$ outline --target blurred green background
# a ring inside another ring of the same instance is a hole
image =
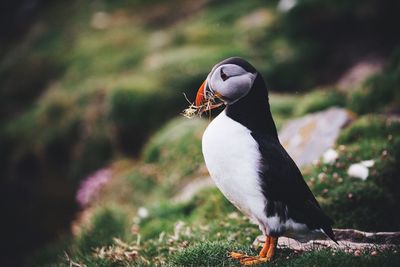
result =
[[[194,178],[206,174],[200,150],[202,133],[209,120],[175,118],[188,105],[183,93],[191,99],[214,64],[229,56],[240,56],[250,61],[266,79],[271,95],[272,112],[279,127],[289,119],[334,106],[345,107],[361,118],[337,141],[350,147],[342,156],[347,165],[346,152],[365,159],[364,155],[379,156],[384,150],[389,151],[389,159],[378,166],[375,179],[361,185],[353,182],[339,186],[331,184],[333,190],[328,193],[317,185],[313,190],[318,195],[325,195],[326,210],[339,222],[339,227],[358,227],[364,230],[399,230],[399,217],[389,215],[399,202],[399,160],[400,46],[400,2],[395,0],[294,0],[268,1],[180,0],[164,1],[76,0],[66,1],[21,0],[2,2],[0,10],[0,162],[2,217],[2,261],[8,266],[21,265],[44,245],[57,240],[52,252],[42,252],[31,265],[66,264],[62,251],[68,251],[87,264],[110,266],[108,262],[93,262],[81,255],[95,247],[108,244],[114,236],[126,237],[131,219],[139,207],[155,205],[154,213],[165,219],[142,222],[143,236],[152,238],[164,231],[171,231],[177,218],[186,218],[188,223],[204,218],[222,218],[233,210],[217,191],[204,192],[184,206],[157,207],[154,203],[168,202],[183,184]],[[111,188],[92,207],[102,209],[94,220],[100,229],[111,227],[110,233],[94,234],[89,232],[78,238],[70,234],[71,224],[79,209],[75,196],[81,181],[97,170],[108,166],[113,169]],[[364,80],[345,80],[346,73],[357,64],[370,65],[371,74]],[[349,207],[340,196],[350,191],[360,191],[360,201]],[[305,171],[306,177],[311,178],[321,171],[346,175],[343,170],[329,169],[320,166]],[[380,212],[373,216],[374,224],[362,217],[371,212],[371,202]],[[359,214],[343,218],[343,213],[360,207]],[[183,265],[191,263],[176,257],[168,261]],[[160,254],[148,249],[148,258]],[[218,226],[209,226],[218,233]],[[213,242],[208,249],[216,250]]]

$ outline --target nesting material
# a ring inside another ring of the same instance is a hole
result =
[[[195,103],[191,103],[189,107],[183,110],[182,115],[190,119],[196,116],[196,115],[200,115],[200,112],[201,108],[193,104]]]
[[[144,259],[139,257],[139,248],[140,240],[138,235],[138,240],[136,245],[132,245],[128,244],[117,238],[113,238],[114,244],[107,247],[95,248],[94,253],[95,257],[102,259],[107,259],[113,262],[127,262],[134,261],[139,259],[144,260]]]
[[[205,100],[201,105],[197,106],[193,102],[189,101],[185,94],[184,96],[190,105],[189,106],[189,107],[184,110],[183,109],[182,115],[189,119],[193,118],[197,116],[201,117],[202,113],[206,112],[204,111],[209,111],[222,105],[223,105],[223,103],[220,98],[212,94],[210,94],[205,97],[206,102]],[[220,101],[222,102],[217,102]]]

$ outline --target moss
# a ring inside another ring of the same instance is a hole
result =
[[[278,249],[276,252],[275,257],[271,262],[259,265],[263,266],[305,266],[310,264],[310,266],[361,266],[394,266],[400,263],[400,256],[398,252],[392,251],[386,251],[378,252],[378,256],[370,256],[371,250],[364,251],[360,256],[356,256],[340,251],[334,251],[326,249],[299,253],[294,253],[293,251]],[[245,247],[241,247],[225,241],[217,241],[211,242],[200,243],[189,247],[170,256],[169,259],[174,266],[241,266],[239,262],[229,259],[226,254],[230,251],[242,251],[252,256],[256,253]]]
[[[299,95],[281,94],[270,93],[269,96],[270,109],[274,116],[276,115],[284,117],[292,117],[294,113],[296,105],[301,97]]]
[[[370,0],[363,4],[344,1],[332,4],[315,1],[301,1],[289,12],[276,12],[276,1],[211,1],[184,14],[171,12],[176,4],[189,5],[187,1],[162,2],[157,0],[145,4],[133,1],[105,1],[89,7],[84,1],[48,5],[38,29],[34,27],[23,41],[7,52],[0,69],[0,87],[7,89],[1,95],[1,119],[5,118],[8,130],[0,133],[4,144],[8,142],[3,173],[10,173],[27,154],[47,172],[57,173],[44,181],[70,178],[73,174],[80,177],[106,163],[118,154],[138,155],[143,144],[158,127],[185,107],[186,103],[181,93],[186,92],[191,100],[213,64],[226,57],[237,55],[247,58],[264,74],[271,90],[307,90],[318,84],[331,83],[355,58],[343,59],[343,45],[352,47],[352,38],[358,38],[356,29],[390,29],[382,26],[386,17],[392,26],[395,8]],[[174,224],[181,219],[197,232],[184,237],[191,245],[187,252],[181,249],[180,262],[207,264],[207,258],[199,259],[195,253],[215,255],[209,263],[221,264],[224,249],[231,249],[230,245],[220,240],[233,239],[239,243],[251,242],[259,230],[234,213],[235,209],[216,189],[206,190],[187,203],[176,205],[166,200],[195,175],[205,175],[201,170],[202,159],[200,142],[207,120],[186,120],[182,118],[171,121],[148,141],[135,168],[115,178],[123,180],[114,193],[125,200],[113,207],[98,212],[90,228],[72,242],[70,251],[74,259],[90,266],[111,266],[110,262],[93,258],[90,250],[93,246],[110,244],[113,236],[125,237],[130,225],[120,206],[128,206],[131,214],[143,203],[167,202],[156,208],[149,204],[150,218],[141,221],[141,232],[145,238],[143,255],[156,263],[161,262],[184,241],[159,241],[159,234],[172,235]],[[343,167],[323,165],[314,167],[306,174],[308,182],[324,172],[327,180],[311,186],[324,206],[343,227],[359,226],[365,229],[390,229],[399,224],[395,214],[390,216],[388,207],[397,207],[399,202],[398,181],[400,147],[398,125],[383,118],[362,118],[340,136],[338,144],[345,144],[347,149],[339,160]],[[398,109],[399,59],[398,52],[382,73],[371,79],[347,100],[343,94],[332,89],[320,90],[291,97],[271,98],[271,108],[279,127],[287,119],[330,107],[346,105],[358,113],[389,112]],[[335,265],[328,252],[311,252],[285,260],[281,258],[270,265]],[[347,178],[346,169],[351,163],[372,158],[377,161],[366,183]],[[112,22],[103,30],[91,28],[90,23],[93,14],[101,10],[107,12]],[[251,23],[258,23],[260,9],[272,16],[272,23],[243,27],[243,19],[250,18]],[[354,257],[340,255],[337,262],[356,266]],[[342,39],[330,31],[341,27]],[[387,42],[394,38],[374,38]],[[380,259],[374,262],[384,265],[385,261]],[[341,184],[335,174],[344,179]],[[359,261],[366,264],[367,256]],[[380,7],[369,10],[369,5]]]
[[[128,154],[137,153],[142,144],[150,132],[153,129],[171,113],[168,110],[168,102],[165,102],[166,98],[165,94],[157,94],[153,92],[142,91],[130,88],[116,88],[110,95],[108,99],[109,107],[109,112],[108,116],[114,131],[114,138],[120,150]]]
[[[377,139],[385,140],[391,135],[392,137],[400,133],[400,124],[394,120],[388,119],[383,116],[378,116],[366,116],[362,117],[356,121],[349,127],[343,130],[338,139],[338,143],[342,144],[346,144],[360,142],[364,140],[368,140]]]
[[[207,121],[200,119],[194,119],[190,120],[182,117],[173,120],[167,124],[156,134],[152,137],[143,150],[143,161],[150,163],[155,163],[162,168],[167,177],[177,177],[174,179],[165,180],[166,183],[176,184],[180,178],[192,174],[202,163],[203,159],[201,149],[201,139],[203,131],[206,127]]]
[[[302,101],[297,105],[296,110],[296,115],[303,115],[314,112],[321,111],[333,106],[340,106],[338,107],[344,106],[346,102],[345,95],[334,89],[326,89],[324,90],[317,90],[304,95]]]
[[[141,230],[141,235],[145,238],[155,238],[159,236],[163,232],[169,232],[173,231],[174,224],[180,220],[186,220],[190,215],[193,211],[195,207],[193,203],[189,203],[175,204],[169,203],[161,204],[153,206],[149,211],[150,216],[140,222]]]
[[[140,169],[136,169],[121,177],[119,178],[121,179],[125,179],[127,183],[126,187],[127,186],[128,186],[133,189],[133,192],[131,198],[130,196],[130,201],[134,204],[136,205],[143,204],[146,198],[152,191],[157,184],[156,177],[152,176],[151,174],[147,174],[140,171]]]
[[[328,213],[335,218],[337,227],[342,228],[350,226],[355,229],[361,229],[369,231],[379,231],[380,229],[395,230],[396,228],[391,217],[392,209],[395,208],[389,200],[389,197],[384,190],[380,188],[375,184],[371,182],[354,183],[346,187],[343,186],[338,188],[331,193],[331,203],[325,206]],[[352,214],[349,216],[342,216],[345,214]]]
[[[38,252],[34,253],[27,264],[27,266],[55,266],[54,263],[59,261],[60,263],[56,266],[66,266],[68,265],[60,262],[61,260],[64,255],[63,255],[68,249],[72,242],[72,238],[68,237],[67,238],[63,237],[63,239],[53,242],[49,244],[44,247]]]
[[[247,253],[250,252],[249,249],[240,248],[233,244],[226,242],[217,241],[211,242],[199,243],[195,245],[189,247],[177,253],[172,255],[169,259],[174,265],[181,266],[191,266],[194,264],[197,266],[224,266],[226,265],[231,266],[239,265],[234,261],[228,258],[228,251],[242,251]]]
[[[115,207],[106,207],[104,208],[100,208],[94,215],[89,226],[82,232],[78,239],[76,243],[77,248],[83,253],[88,253],[92,252],[94,248],[104,246],[111,245],[113,237],[124,239],[129,228],[128,220],[124,212]]]
[[[114,150],[110,138],[105,130],[98,130],[92,135],[86,139],[82,140],[77,146],[74,157],[75,157],[75,161],[71,165],[71,176],[76,178],[78,181],[84,177],[94,170],[98,169],[106,165],[110,160],[114,154]]]
[[[400,48],[397,48],[390,59],[390,61],[381,73],[375,75],[365,82],[365,83],[361,90],[356,91],[350,95],[350,98],[348,102],[348,107],[357,113],[362,114],[383,111],[391,111],[399,109],[400,97],[399,89],[400,87]]]
[[[296,107],[301,100],[301,96],[299,95],[280,94],[270,93],[269,96],[270,109],[274,119],[274,121],[278,129],[280,129],[284,123],[285,122],[294,116],[296,109]]]
[[[331,107],[342,107],[346,105],[346,96],[344,93],[340,92],[334,88],[324,88],[301,94],[282,94],[270,93],[270,100],[269,100],[271,111],[278,129],[283,125],[283,123],[294,117],[299,117],[307,114],[325,110]]]
[[[195,195],[193,199],[191,200],[192,204],[196,209],[192,216],[192,220],[214,220],[218,218],[225,218],[229,213],[237,211],[236,209],[222,194],[217,188],[212,188],[210,189],[205,189]]]
[[[306,179],[327,213],[333,217],[336,227],[353,228],[374,231],[397,230],[400,218],[392,212],[399,204],[400,199],[398,190],[399,182],[397,178],[400,171],[398,167],[399,160],[397,151],[400,141],[397,137],[400,132],[400,123],[380,116],[366,116],[360,118],[340,134],[338,143],[343,145],[338,147],[340,157],[334,165],[322,164],[306,169],[304,173]],[[375,160],[375,165],[369,169],[369,178],[365,181],[349,178],[346,171],[351,164],[370,159]]]

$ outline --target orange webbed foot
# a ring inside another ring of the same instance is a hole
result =
[[[274,237],[267,236],[266,241],[263,247],[258,256],[249,256],[245,254],[241,253],[234,252],[230,252],[230,256],[231,258],[239,260],[241,264],[248,266],[253,265],[269,262],[273,257],[275,253],[275,250],[278,238]]]
[[[264,257],[264,258],[259,256],[255,256],[253,257],[245,258],[241,260],[240,259],[240,263],[247,266],[259,264],[264,263],[270,261],[270,258]]]
[[[250,257],[245,254],[236,252],[231,252],[229,253],[229,257],[230,257],[234,259],[239,260],[240,260],[248,257]]]

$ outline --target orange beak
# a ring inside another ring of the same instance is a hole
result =
[[[195,103],[196,107],[200,107],[201,107],[201,109],[201,113],[205,111],[208,111],[214,109],[223,105],[223,102],[219,103],[214,103],[205,107],[202,107],[200,106],[202,106],[206,99],[206,91],[205,93],[206,87],[205,89],[206,84],[206,80],[205,80],[200,87],[197,93]],[[218,98],[222,97],[221,96],[217,91],[214,95],[215,96]]]
[[[205,80],[200,87],[197,93],[195,103],[196,106],[199,107],[203,104],[205,100],[205,95],[203,94],[205,94],[204,90],[205,88],[206,80]]]

